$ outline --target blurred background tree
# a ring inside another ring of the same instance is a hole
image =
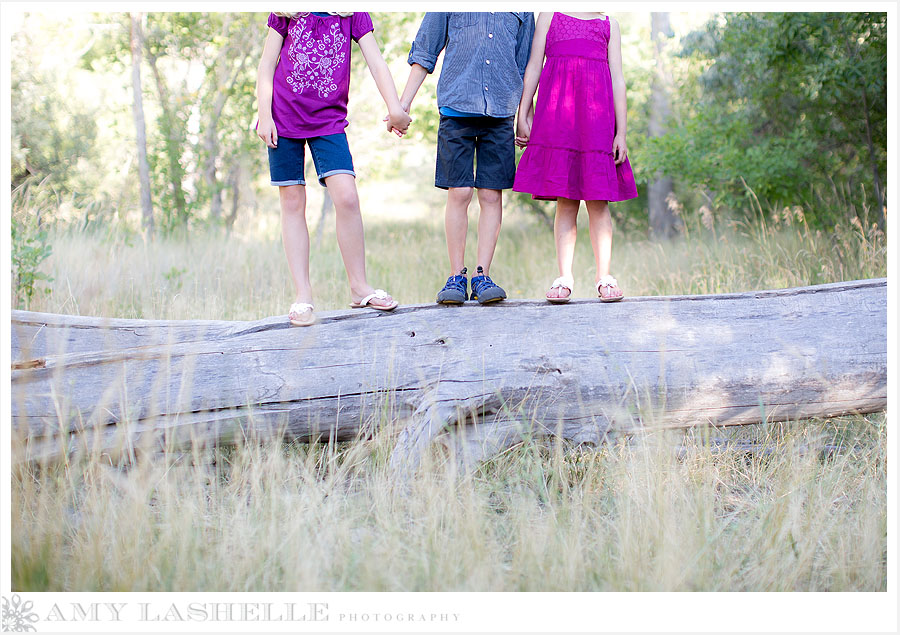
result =
[[[886,13],[800,13],[658,14],[656,24],[646,12],[616,15],[621,24],[624,71],[628,87],[630,157],[639,183],[639,198],[612,206],[616,222],[649,232],[654,205],[667,215],[668,228],[655,234],[667,237],[678,224],[672,214],[704,213],[739,218],[786,206],[803,206],[808,221],[823,229],[869,212],[883,227],[887,152]],[[14,215],[36,217],[35,230],[44,223],[87,230],[138,231],[141,222],[137,151],[132,109],[129,14],[123,13],[22,14],[12,36],[12,182]],[[237,221],[268,226],[277,222],[277,198],[268,183],[265,150],[254,134],[256,67],[266,33],[266,13],[148,13],[142,18],[141,76],[154,221],[162,235],[220,226],[231,232]],[[422,86],[412,109],[414,124],[403,140],[388,137],[381,127],[384,106],[360,54],[354,54],[348,132],[362,187],[371,187],[367,209],[398,213],[441,204],[433,186],[433,159],[438,118],[435,100],[438,70]],[[405,59],[423,13],[373,13],[375,32],[400,91],[409,71]],[[510,211],[552,219],[553,204],[510,192]],[[309,193],[328,211],[327,202],[314,184]]]
[[[856,215],[871,206],[881,227],[884,223],[884,180],[887,154],[886,45],[887,25],[885,13],[739,13],[717,16],[682,40],[679,56],[688,62],[677,104],[681,120],[665,134],[648,140],[644,162],[666,173],[697,200],[705,195],[714,206],[732,211],[751,210],[753,196],[772,206],[803,205],[809,221],[823,226],[847,220],[847,209]]]
[[[668,12],[654,12],[650,14],[651,28],[650,36],[654,46],[654,57],[655,65],[652,82],[648,119],[648,134],[652,137],[658,137],[664,134],[671,123],[671,97],[673,80],[666,50],[668,42],[674,35],[671,26]],[[660,173],[658,177],[648,182],[648,218],[652,234],[658,238],[670,238],[677,232],[679,219],[670,203],[673,192],[673,180],[671,175]]]

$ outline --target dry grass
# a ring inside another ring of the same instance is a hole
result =
[[[487,462],[472,476],[456,479],[436,450],[408,490],[396,484],[386,463],[392,440],[389,434],[341,445],[263,444],[149,459],[123,469],[98,460],[15,470],[13,490],[13,588],[20,590],[204,590],[208,591],[295,590],[482,590],[884,590],[886,586],[886,428],[884,415],[799,423],[757,432],[768,440],[772,454],[713,451],[698,438],[689,438],[687,452],[679,458],[671,448],[683,439],[661,433],[596,449],[549,447],[528,443]],[[803,448],[835,439],[855,449],[826,456]]]
[[[230,238],[210,231],[145,243],[140,237],[115,231],[104,234],[62,233],[52,236],[53,254],[44,269],[54,278],[49,295],[37,295],[30,309],[38,311],[151,319],[206,319],[250,320],[286,313],[293,294],[281,245],[277,215],[271,212],[246,221]],[[790,210],[775,210],[755,221],[733,222],[722,219],[708,228],[689,218],[687,236],[665,243],[653,242],[635,233],[614,235],[612,271],[627,295],[663,295],[734,292],[886,276],[886,241],[881,231],[849,222],[829,233],[812,230]],[[404,304],[431,303],[449,273],[443,231],[443,201],[432,193],[426,198],[423,215],[421,202],[391,203],[397,218],[379,217],[374,211],[366,222],[368,279],[374,286],[386,288]],[[513,298],[541,298],[556,274],[553,234],[533,217],[520,211],[507,214],[491,273]],[[321,244],[315,245],[318,205],[313,200],[308,214],[313,238],[311,269],[315,301],[319,310],[345,309],[350,298],[346,278],[333,231],[333,215],[328,218]],[[583,213],[575,257],[576,297],[593,297],[593,259]],[[467,252],[473,258],[477,238],[472,217]],[[276,211],[274,200],[263,207]],[[365,199],[370,195],[363,186],[360,194]]]
[[[12,588],[25,591],[275,590],[885,590],[887,577],[886,418],[884,414],[756,426],[732,434],[764,443],[769,451],[748,453],[736,447],[715,452],[702,430],[682,434],[655,432],[596,448],[524,443],[485,463],[474,473],[458,479],[437,447],[409,489],[397,486],[388,467],[394,421],[370,421],[380,431],[371,439],[335,445],[255,443],[179,455],[153,456],[119,466],[97,457],[80,457],[65,463],[14,467],[12,483]],[[57,234],[48,271],[54,278],[51,294],[36,300],[33,310],[128,317],[252,319],[285,313],[291,295],[275,224],[225,240],[214,233],[148,244],[113,233],[106,237]],[[616,236],[613,270],[629,295],[720,292],[789,286],[886,275],[884,236],[850,224],[833,234],[816,233],[793,215],[788,221],[689,228],[687,237],[663,246],[630,236]],[[370,222],[367,227],[370,278],[408,303],[429,302],[447,274],[439,211],[432,220]],[[530,217],[511,215],[503,231],[493,275],[515,297],[539,297],[554,276],[552,236]],[[344,307],[348,291],[333,236],[328,232],[313,257],[314,286],[321,309]],[[580,235],[576,259],[577,295],[589,295],[592,261],[587,235]],[[840,444],[842,451],[824,455],[815,448]]]

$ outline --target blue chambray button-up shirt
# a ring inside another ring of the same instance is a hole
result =
[[[530,54],[535,25],[532,12],[427,12],[424,17],[410,51],[408,59],[409,64],[418,63],[431,74],[442,50],[446,49],[444,61],[437,88],[438,107],[447,107],[463,113],[476,113],[494,117],[506,117],[514,115],[522,94],[524,73]]]

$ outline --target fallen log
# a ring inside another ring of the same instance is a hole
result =
[[[491,306],[408,305],[390,313],[363,310],[324,312],[315,326],[291,329],[283,315],[252,322],[127,320],[12,311],[12,419],[18,456],[27,460],[57,457],[82,447],[105,450],[150,446],[176,448],[195,442],[228,443],[244,437],[349,440],[393,421],[405,421],[390,461],[399,469],[409,473],[435,438],[450,448],[460,460],[471,464],[531,436],[556,435],[574,442],[600,443],[607,435],[656,426],[730,425],[878,411],[887,407],[886,279],[876,279],[779,290],[698,296],[634,297],[612,305],[584,299],[557,306],[542,301],[514,300]]]

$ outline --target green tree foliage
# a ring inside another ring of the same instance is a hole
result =
[[[883,207],[886,165],[886,17],[884,13],[737,13],[718,16],[681,40],[681,54],[666,58],[672,69],[672,115],[665,135],[650,139],[647,134],[653,55],[646,13],[620,14],[623,66],[628,92],[628,146],[641,196],[613,207],[618,220],[646,224],[646,182],[662,172],[672,178],[677,197],[687,210],[709,202],[730,210],[750,209],[748,197],[758,196],[764,206],[804,206],[809,222],[823,226],[845,217],[862,191],[875,219]],[[113,222],[135,225],[138,195],[130,87],[127,13],[83,13],[61,16],[31,12],[13,29],[11,64],[12,111],[11,176],[16,201],[27,201],[44,221],[85,225]],[[266,13],[147,13],[142,74],[154,211],[160,231],[177,231],[199,224],[230,224],[249,188],[264,187],[265,151],[254,134],[256,69],[266,31]],[[381,120],[383,108],[361,54],[352,55],[350,128],[360,162],[371,165],[366,178],[405,179],[402,152],[387,154],[372,122]],[[372,13],[376,36],[401,92],[407,77],[406,57],[423,12]],[[430,77],[420,89],[412,109],[413,125],[403,142],[423,156],[431,152],[437,132],[436,77]],[[511,193],[511,205],[549,217],[553,206]],[[426,181],[409,187],[429,187]]]
[[[52,282],[52,278],[39,270],[41,264],[52,254],[52,247],[48,242],[48,234],[46,229],[39,228],[33,218],[23,222],[14,216],[11,220],[11,253],[13,302],[18,309],[29,309],[33,296],[40,290],[36,287],[41,281]],[[45,293],[49,293],[49,289],[45,289]]]
[[[397,85],[398,94],[402,94],[408,75],[409,67],[406,63],[412,42],[424,16],[424,12],[372,13],[377,36],[382,49],[384,58],[389,62],[396,59],[403,59],[403,72],[397,74],[394,78]],[[412,105],[410,114],[414,121],[409,130],[409,139],[417,142],[432,141],[436,138],[440,117],[437,107],[436,91],[437,79],[441,70],[439,65],[431,77],[427,78],[420,88]],[[364,66],[363,56],[356,56],[356,60]],[[444,59],[442,55],[439,64]]]
[[[97,217],[110,218],[120,206],[131,207],[136,199],[136,167],[132,162],[133,132],[127,88],[130,79],[129,18],[127,13],[83,14],[58,20],[43,14],[27,14],[22,28],[14,34],[12,145],[12,188],[28,186],[31,204],[43,197],[54,196],[58,204],[43,217],[46,222],[70,221],[60,210],[60,202],[66,199]],[[236,196],[239,170],[258,172],[264,159],[251,131],[255,109],[255,72],[266,31],[266,13],[154,13],[146,15],[143,79],[144,102],[148,120],[148,148],[155,213],[162,232],[209,220],[213,200],[222,208],[222,196]],[[45,49],[51,41],[60,49],[59,63],[51,63]],[[97,94],[88,94],[89,79],[96,83]],[[108,208],[98,213],[97,200]],[[72,47],[78,47],[75,57],[68,54]],[[61,77],[74,78],[70,83],[60,81]],[[110,174],[123,177],[112,183]]]
[[[681,93],[681,124],[662,137],[648,141],[646,159],[686,186],[708,192],[716,203],[733,208],[746,208],[746,197],[754,195],[774,206],[806,202],[823,223],[832,221],[838,210],[824,210],[818,192],[839,182],[853,190],[861,185],[871,194],[872,206],[880,211],[886,162],[886,15],[882,13],[736,13],[711,20],[705,28],[684,38],[682,56],[691,60],[694,72]]]
[[[71,98],[71,87],[63,81],[69,68],[70,60],[52,61],[41,55],[42,41],[61,36],[70,24],[61,23],[53,27],[48,26],[40,33],[25,29],[14,33],[11,39],[12,58],[14,62],[10,64],[12,104],[11,115],[11,189],[28,188],[33,196],[58,200],[71,196],[82,196],[96,187],[96,180],[84,171],[84,166],[97,158],[98,113],[102,105],[85,103]],[[86,32],[73,30],[72,36],[77,47],[91,46]],[[82,48],[75,55],[83,55],[86,51]]]
[[[145,34],[149,72],[146,84],[157,104],[155,133],[151,139],[151,162],[155,192],[160,201],[162,228],[170,231],[204,217],[204,211],[220,221],[222,192],[227,187],[229,174],[241,163],[259,167],[259,158],[250,128],[255,99],[255,69],[265,35],[265,13],[149,13]]]

